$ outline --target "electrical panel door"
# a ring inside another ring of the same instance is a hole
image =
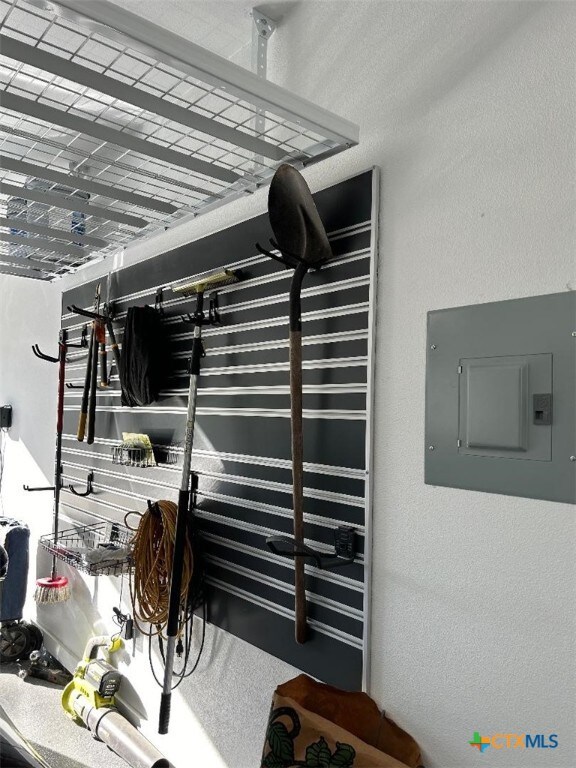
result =
[[[576,503],[576,295],[572,292],[429,312],[427,348],[425,482],[431,484]]]

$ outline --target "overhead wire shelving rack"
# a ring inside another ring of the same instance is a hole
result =
[[[111,254],[130,243],[250,193],[270,180],[276,168],[284,162],[304,165],[317,162],[358,143],[357,126],[227,60],[105,0],[47,2],[43,0],[0,0],[0,272],[49,281]]]

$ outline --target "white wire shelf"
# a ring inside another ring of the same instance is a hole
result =
[[[0,0],[0,271],[49,281],[192,215],[198,215],[267,183],[280,163],[313,163],[358,143],[358,127],[235,65],[104,0],[46,2],[42,0]]]

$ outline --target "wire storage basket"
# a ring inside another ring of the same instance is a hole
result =
[[[171,445],[163,445],[155,444],[150,448],[132,444],[122,443],[112,447],[112,463],[143,468],[165,465],[176,465],[178,462],[178,453],[175,447]]]
[[[154,452],[156,459],[158,465],[176,465],[178,462],[178,452],[174,446],[170,445],[162,445],[154,444]]]
[[[92,575],[119,575],[128,571],[132,568],[131,547],[132,531],[117,523],[111,522],[101,522],[93,524],[72,528],[61,531],[56,542],[51,534],[47,534],[40,537],[39,542],[42,547],[57,557],[83,572]]]
[[[148,449],[141,446],[127,445],[123,443],[112,448],[112,463],[143,468],[156,466],[156,462],[153,453]]]

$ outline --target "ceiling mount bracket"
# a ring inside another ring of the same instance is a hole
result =
[[[252,71],[260,77],[266,80],[267,74],[267,58],[268,42],[278,24],[265,14],[254,8],[251,13],[253,21],[252,34]]]
[[[267,80],[268,48],[268,42],[275,30],[277,25],[270,17],[253,7],[251,14],[253,22],[252,29],[252,70],[257,76],[263,80]],[[254,119],[253,123],[255,132],[259,136],[264,135],[266,130],[266,111],[260,108],[255,111]],[[256,154],[255,159],[256,166],[262,162],[262,157]]]

